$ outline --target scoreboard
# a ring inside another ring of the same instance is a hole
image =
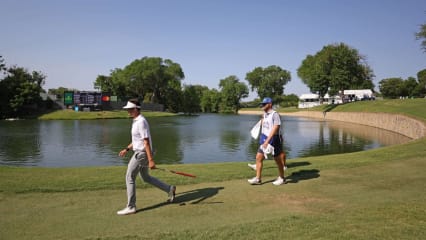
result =
[[[80,105],[81,104],[87,105],[102,104],[102,100],[101,102],[102,97],[102,93],[98,92],[74,92],[74,104]]]
[[[64,92],[64,105],[69,106],[71,105],[85,107],[83,106],[92,107],[100,106],[106,103],[109,103],[111,98],[109,93],[103,92],[104,93],[99,92],[83,91],[68,91]]]

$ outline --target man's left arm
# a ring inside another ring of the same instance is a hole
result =
[[[149,163],[149,167],[150,169],[154,169],[156,168],[151,149],[149,138],[144,138],[143,140],[147,157]]]

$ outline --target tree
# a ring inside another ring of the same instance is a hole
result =
[[[350,47],[343,43],[340,44],[328,45],[314,55],[315,56],[309,55],[303,60],[301,65],[297,71],[298,75],[306,85],[310,88],[311,92],[319,94],[322,99],[326,93],[333,95],[339,93],[343,96],[343,91],[347,89],[373,89],[374,85],[372,79],[374,76],[373,72],[366,62],[364,57],[360,55],[356,49]]]
[[[94,86],[94,88],[103,92],[107,92],[112,93],[114,88],[114,86],[111,76],[99,75],[98,76],[95,81]]]
[[[379,82],[379,89],[383,96],[383,97],[388,98],[398,98],[403,95],[404,89],[404,82],[402,78],[386,78],[388,79],[384,79]]]
[[[201,98],[200,105],[202,112],[217,113],[219,112],[221,99],[220,92],[216,89],[205,89],[202,93]]]
[[[166,96],[164,104],[169,112],[173,112],[176,113],[182,111],[183,93],[180,86],[180,82],[173,82],[171,86],[170,84],[166,90]]]
[[[200,112],[200,96],[197,92],[197,90],[195,86],[191,85],[186,85],[188,86],[184,86],[183,93],[182,92],[183,98],[182,105],[182,110],[184,113],[189,114],[189,115],[193,113]]]
[[[181,93],[181,82],[184,78],[184,74],[180,65],[168,59],[164,60],[158,57],[143,57],[132,62],[123,69],[117,68],[111,71],[110,76],[105,76],[99,75],[94,84],[94,86],[102,91],[108,91],[122,99],[129,97],[138,97],[138,98],[148,102],[164,104],[167,109],[172,109],[176,110],[176,102],[173,100],[179,100],[179,93]]]
[[[256,67],[253,71],[247,73],[245,78],[249,83],[253,92],[255,89],[258,95],[262,100],[265,97],[271,97],[275,101],[277,101],[279,96],[283,95],[284,91],[284,86],[291,80],[291,76],[290,72],[285,70],[280,67],[275,65],[272,65],[265,68],[260,67]]]
[[[0,117],[16,117],[23,116],[31,112],[29,110],[37,110],[38,105],[41,104],[42,100],[40,96],[45,77],[42,73],[35,71],[31,73],[21,67],[13,66],[5,70],[6,76],[5,78],[0,80]]]
[[[5,69],[6,71],[6,66],[3,58],[0,54],[0,73],[2,73]]]
[[[303,60],[302,64],[297,71],[298,75],[302,80],[310,89],[311,93],[316,93],[323,97],[328,92],[329,88],[330,77],[327,73],[329,72],[328,65],[322,63],[327,61],[321,58],[325,58],[325,54],[317,53],[315,56],[309,55]]]
[[[298,96],[294,94],[289,94],[291,95],[284,95],[280,97],[281,99],[279,100],[280,104],[280,107],[293,107],[298,106],[299,98]]]
[[[248,93],[249,93],[247,85],[239,81],[239,79],[233,75],[221,80],[219,84],[220,89],[221,99],[220,112],[233,112],[237,114],[240,107],[240,99],[248,97]]]
[[[417,40],[422,40],[421,45],[421,47],[426,54],[426,24],[422,24],[420,27],[420,31],[415,34]]]
[[[403,81],[403,87],[401,95],[403,96],[414,97],[415,95],[415,91],[414,91],[418,85],[418,84],[417,80],[413,77],[409,77],[407,80]]]
[[[142,100],[147,92],[152,93],[149,102],[165,104],[170,88],[176,89],[177,88],[181,89],[180,81],[184,78],[184,74],[179,64],[175,63],[168,59],[164,60],[158,57],[146,57],[134,61],[124,69],[129,77],[132,81],[132,84],[135,94],[142,94]]]
[[[420,70],[417,74],[418,85],[416,87],[413,91],[413,95],[418,97],[422,97],[422,98],[426,96],[426,69]]]
[[[379,88],[384,98],[388,98],[409,97],[419,97],[423,98],[426,94],[426,69],[417,72],[417,79],[413,77],[409,77],[405,80],[401,78],[392,78],[384,79],[379,82]]]
[[[137,94],[136,95],[131,93],[132,87],[130,84],[132,79],[130,79],[124,70],[118,68],[114,68],[116,69],[112,70],[110,75],[111,81],[111,87],[112,85],[111,93],[112,95],[116,95],[119,99],[123,100],[128,98],[129,97],[141,96]],[[101,91],[107,91],[103,89],[102,88],[103,84],[99,86],[101,86]]]

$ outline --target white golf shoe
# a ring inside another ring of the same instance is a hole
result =
[[[256,164],[250,164],[249,162],[248,167],[249,167],[254,170],[256,170]]]
[[[116,214],[121,215],[125,215],[132,214],[136,213],[136,207],[127,207],[122,210],[116,212],[118,213]]]
[[[285,184],[285,178],[279,177],[271,184],[278,186],[279,185]]]
[[[248,182],[252,185],[256,185],[261,184],[261,180],[256,177],[250,179],[248,179]]]

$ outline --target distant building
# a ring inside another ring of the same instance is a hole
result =
[[[314,94],[310,93],[312,94],[302,94],[299,98],[298,108],[310,108],[321,105],[320,104],[319,94]]]
[[[345,102],[369,100],[375,100],[375,97],[373,91],[370,89],[361,89],[359,90],[344,90],[344,98]]]
[[[343,102],[343,101],[339,95],[332,96],[330,97],[328,93],[324,96],[324,99],[323,104],[342,104]]]
[[[375,100],[375,97],[373,91],[369,89],[363,89],[359,90],[343,90],[343,99],[338,95],[333,96],[329,96],[327,93],[322,100],[322,104],[341,104],[345,102],[359,101],[366,100]],[[300,95],[299,99],[298,108],[309,108],[321,105],[321,100],[319,95],[310,93],[311,94],[304,94]]]

